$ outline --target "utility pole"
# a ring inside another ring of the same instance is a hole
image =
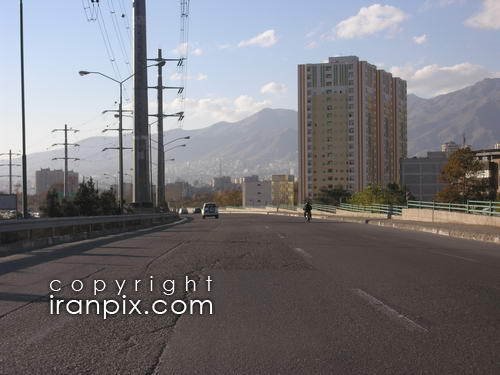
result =
[[[24,1],[20,0],[20,47],[21,81],[21,95],[22,117],[22,173],[23,187],[22,198],[23,214],[23,218],[27,219],[29,215],[28,214],[27,181],[27,169],[26,146],[26,132],[25,99],[25,93],[24,70],[24,43],[23,20],[23,2]]]
[[[70,128],[69,129],[67,124],[65,124],[64,129],[53,129],[52,132],[64,131],[64,143],[56,143],[51,146],[64,145],[65,154],[64,157],[54,158],[51,160],[59,160],[64,159],[64,191],[63,196],[66,198],[68,195],[68,186],[69,188],[68,179],[68,160],[79,160],[79,158],[72,158],[68,157],[68,145],[74,146],[76,147],[80,145],[73,143],[68,143],[68,138],[67,134],[69,130],[70,131],[75,133],[80,131],[76,129]]]
[[[118,196],[119,208],[120,214],[123,214],[124,192],[123,194],[124,189],[123,174],[124,176],[123,165],[123,149],[132,149],[129,147],[123,147],[123,130],[128,131],[134,129],[123,129],[123,112],[131,112],[133,111],[123,110],[122,105],[122,83],[120,83],[120,93],[119,110],[106,110],[102,113],[111,112],[118,112],[119,124],[119,128],[108,128],[103,130],[102,132],[111,131],[118,131],[119,137],[119,147],[106,147],[101,151],[105,151],[111,149],[115,149],[119,151],[119,171]]]
[[[157,117],[157,137],[158,135],[157,164],[158,170],[157,174],[156,201],[155,203],[156,207],[164,207],[166,203],[165,198],[165,164],[164,141],[163,136],[164,132],[163,119],[165,117],[175,116],[182,120],[184,113],[180,113],[172,115],[165,115],[163,112],[163,89],[174,89],[178,90],[178,94],[182,93],[184,88],[179,86],[174,87],[168,86],[163,86],[163,67],[167,61],[177,61],[177,66],[182,66],[184,58],[172,59],[166,59],[162,57],[162,50],[158,48],[158,53],[156,59],[147,59],[150,61],[157,61],[158,71],[157,86],[153,86],[148,88],[157,90],[157,114],[152,116]]]
[[[149,148],[148,139],[149,135],[148,114],[148,98],[147,61],[146,26],[146,0],[134,0],[134,15],[133,19],[134,23],[134,192],[133,196],[134,204],[138,207],[151,207],[149,165]]]
[[[12,161],[12,155],[19,156],[21,155],[18,153],[12,153],[12,150],[9,150],[9,153],[1,153],[0,156],[10,155],[9,156],[9,163],[7,164],[0,164],[0,166],[8,166],[9,168],[9,174],[7,175],[1,175],[0,177],[9,177],[9,194],[12,194],[12,178],[15,177],[22,177],[18,175],[13,176],[12,171],[12,167],[15,166],[22,166],[19,164],[13,164]]]
[[[157,126],[158,142],[157,164],[158,162],[157,179],[156,204],[157,207],[163,207],[165,204],[165,168],[164,145],[163,132],[164,134],[163,125],[163,86],[162,69],[165,62],[158,64],[157,91],[158,112],[157,110],[158,119]],[[162,60],[162,50],[158,48],[158,54],[157,59]]]

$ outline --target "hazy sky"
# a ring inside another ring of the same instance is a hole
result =
[[[305,0],[191,0],[190,15],[188,80],[185,128],[198,128],[223,120],[231,121],[238,120],[265,107],[296,109],[296,64],[321,62],[333,55],[355,55],[408,80],[408,91],[424,97],[430,97],[464,87],[486,77],[500,76],[500,0],[486,0],[369,1]],[[131,0],[99,0],[100,7],[92,6],[90,0],[24,0],[25,22],[26,106],[27,110],[28,152],[44,151],[53,143],[62,141],[62,134],[52,134],[50,129],[63,127],[65,123],[80,130],[73,140],[101,134],[101,130],[115,121],[111,115],[101,115],[101,110],[116,108],[118,85],[97,75],[80,77],[77,72],[82,69],[99,71],[113,76],[117,66],[123,78],[130,74],[130,32],[132,5]],[[0,16],[1,53],[0,86],[0,152],[21,149],[19,42],[19,1],[3,0]],[[148,56],[155,57],[157,48],[162,48],[166,57],[177,57],[179,52],[179,0],[148,0]],[[177,85],[175,63],[165,69],[166,84]],[[165,92],[165,103],[171,111],[177,95],[173,91]],[[150,90],[150,112],[154,111],[155,92]],[[149,82],[155,84],[156,68],[150,68]],[[167,128],[177,127],[177,122],[171,119],[167,123]],[[102,36],[106,31],[110,42],[107,48]],[[110,54],[116,60],[115,68],[110,61]],[[131,97],[131,86],[128,86],[127,99]]]

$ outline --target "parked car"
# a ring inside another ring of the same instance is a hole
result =
[[[181,214],[188,214],[188,212],[187,208],[179,208],[178,213]]]
[[[198,208],[194,208],[193,213],[194,214],[201,214],[202,212],[201,208],[197,207]]]
[[[219,218],[218,209],[217,205],[214,203],[204,203],[202,210],[202,216],[204,220],[207,217],[214,217],[217,219]]]

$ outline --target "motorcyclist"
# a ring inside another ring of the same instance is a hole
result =
[[[304,217],[309,220],[310,220],[311,217],[312,207],[311,203],[308,199],[305,204],[303,208],[304,212]]]

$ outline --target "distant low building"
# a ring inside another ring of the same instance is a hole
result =
[[[441,152],[443,152],[447,154],[447,156],[451,155],[454,152],[460,149],[460,146],[456,143],[452,141],[450,141],[441,145]]]
[[[500,193],[500,147],[495,149],[489,149],[477,150],[473,151],[476,156],[479,160],[483,162],[484,168],[481,177],[489,179],[488,183],[490,191],[493,192]],[[496,194],[490,194],[493,196]]]
[[[272,194],[271,181],[260,181],[257,176],[252,176],[248,178],[245,176],[242,186],[242,201],[244,207],[264,207],[272,204]]]
[[[49,168],[36,171],[36,194],[46,194],[51,188],[55,188],[61,195],[63,193],[64,185],[64,171],[60,169],[58,170],[52,170]],[[79,176],[77,172],[72,171],[68,171],[68,192],[70,195],[75,193],[78,189],[79,181]]]
[[[271,180],[271,191],[272,201],[273,205],[278,206],[294,206],[294,175],[272,175]]]
[[[133,198],[133,184],[131,183],[124,182],[123,185],[123,198],[126,203],[128,203],[132,202]],[[113,190],[116,196],[118,197],[118,185],[114,184],[110,186]]]
[[[429,201],[433,201],[436,194],[442,190],[447,184],[441,181],[441,172],[448,160],[448,153],[444,151],[440,152],[428,152],[426,157],[417,157],[402,159],[401,164],[401,186],[405,187],[412,194],[416,200]]]
[[[176,181],[178,182],[166,184],[166,188],[165,195],[167,202],[172,203],[182,202],[183,200],[191,197],[191,188],[188,182],[182,181]]]
[[[220,177],[214,177],[212,180],[212,187],[214,191],[223,191],[234,190],[235,187],[230,176],[222,176]]]

